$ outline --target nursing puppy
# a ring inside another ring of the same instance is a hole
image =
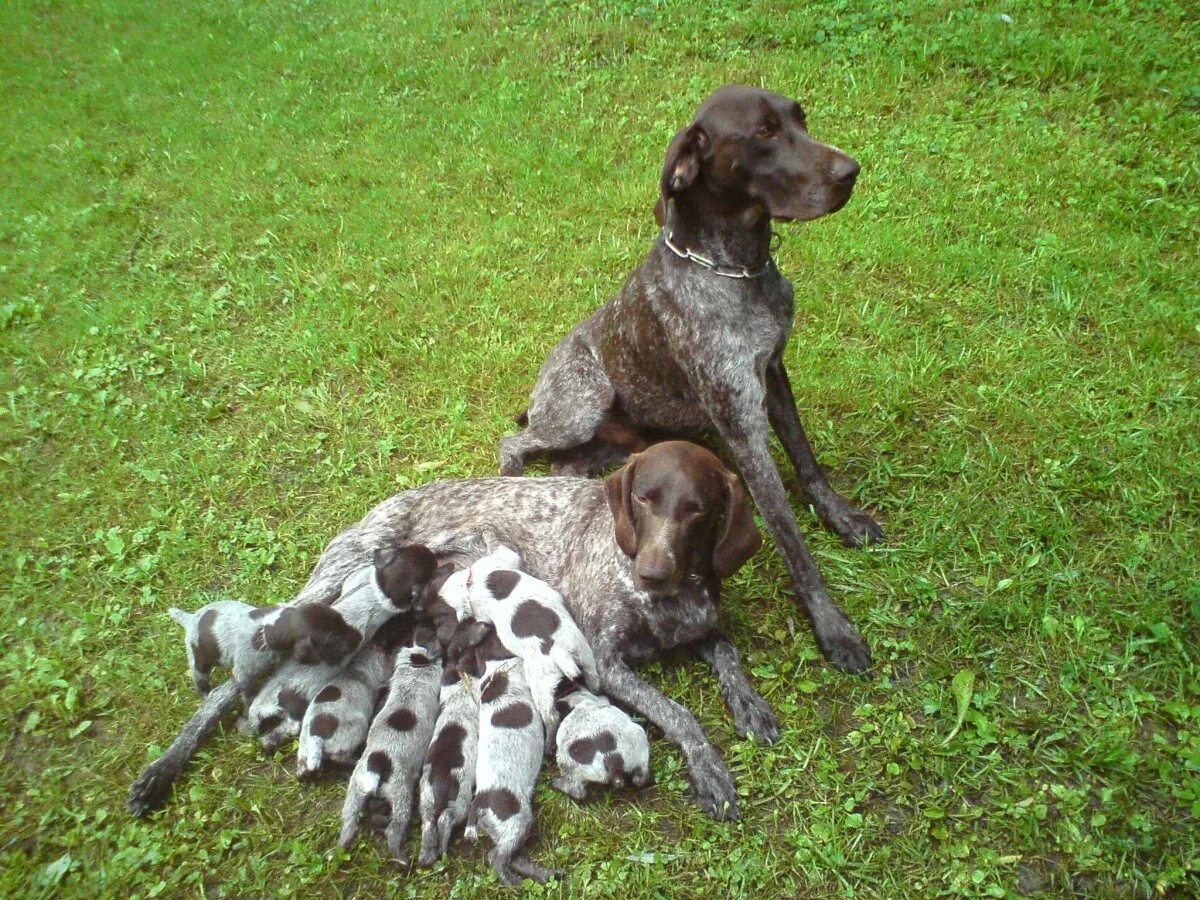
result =
[[[420,781],[420,812],[422,823],[422,837],[419,864],[427,866],[446,854],[453,830],[465,820],[475,787],[480,711],[478,680],[482,677],[487,659],[511,658],[511,654],[500,643],[491,627],[470,620],[459,625],[449,643],[441,684],[440,711]]]
[[[576,682],[582,678],[591,690],[599,691],[599,679],[591,646],[567,610],[560,594],[544,582],[518,570],[519,560],[516,553],[501,545],[467,569],[465,580],[459,575],[452,576],[443,588],[442,595],[465,594],[464,613],[481,622],[492,623],[505,646],[522,659],[525,676],[536,707],[546,729],[546,752],[552,751],[559,718],[554,701],[564,681]]]
[[[222,600],[205,605],[193,613],[174,608],[169,609],[170,617],[184,629],[186,650],[194,684],[201,695],[207,695],[211,687],[210,673],[217,667],[228,667],[244,698],[252,696],[259,681],[276,667],[285,656],[302,663],[339,662],[357,647],[362,637],[361,633],[346,625],[342,617],[323,604],[308,604],[293,606],[253,607],[237,600]]]
[[[411,817],[414,787],[421,772],[437,718],[441,670],[434,658],[437,651],[420,645],[401,648],[397,654],[386,701],[375,717],[367,736],[366,745],[350,779],[342,813],[342,825],[339,842],[344,849],[349,849],[357,835],[360,817],[368,801],[377,797],[387,809],[386,840],[390,856],[400,862],[407,860],[402,845]]]
[[[553,787],[577,800],[585,800],[588,783],[643,787],[650,783],[649,745],[645,730],[606,698],[579,688],[558,701],[563,718],[558,733],[557,761],[560,774],[552,783]]]
[[[521,665],[515,660],[489,661],[481,687],[480,729],[476,773],[476,794],[471,804],[464,836],[475,841],[481,828],[495,844],[489,859],[500,878],[509,885],[520,885],[523,876],[543,883],[557,873],[530,860],[522,851],[533,824],[532,797],[543,755],[544,730]]]
[[[330,664],[321,662],[309,664],[286,660],[262,685],[238,723],[239,730],[248,735],[258,735],[263,749],[269,754],[298,734],[310,703],[348,665],[346,661]]]
[[[346,578],[339,597],[331,607],[346,623],[360,632],[364,640],[369,638],[387,621],[396,615],[424,608],[427,586],[436,569],[437,561],[433,553],[425,545],[413,545],[376,549],[372,556],[372,565],[363,567]]]
[[[300,730],[297,773],[301,779],[311,777],[326,765],[353,766],[361,753],[375,710],[376,698],[391,675],[391,661],[384,649],[376,642],[364,647],[344,669],[321,689],[307,709]]]

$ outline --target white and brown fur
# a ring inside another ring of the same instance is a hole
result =
[[[479,830],[487,834],[494,844],[489,860],[500,878],[509,885],[518,885],[524,876],[543,883],[556,873],[534,862],[525,855],[524,848],[533,824],[532,798],[543,756],[544,726],[535,706],[522,667],[517,659],[488,661],[480,689],[481,703],[475,797],[471,804],[464,836],[475,841]]]
[[[380,548],[373,552],[371,565],[363,567],[349,576],[343,584],[340,595],[331,608],[368,640],[383,624],[396,615],[422,609],[425,604],[427,586],[436,569],[437,559],[426,546],[415,544],[405,546]]]
[[[552,783],[553,787],[579,801],[586,798],[588,784],[605,784],[617,787],[643,787],[652,782],[649,754],[649,743],[644,729],[606,698],[580,688],[558,701],[562,720],[559,728],[557,754],[559,774]]]
[[[206,605],[192,613],[175,608],[168,609],[170,617],[184,629],[187,654],[192,677],[197,690],[203,697],[211,690],[211,672],[218,667],[230,668],[232,677],[244,697],[252,697],[261,679],[277,667],[285,657],[304,663],[341,661],[361,642],[361,633],[346,626],[342,618],[324,605],[254,607],[237,600],[221,600]]]
[[[386,701],[375,717],[367,736],[365,748],[351,776],[343,808],[339,844],[348,850],[357,835],[361,816],[369,800],[378,799],[385,805],[387,814],[386,839],[389,854],[394,860],[403,861],[408,857],[402,846],[411,817],[416,782],[421,773],[437,718],[442,668],[436,660],[436,642],[429,646],[418,644],[400,649],[397,654]]]
[[[321,689],[306,710],[300,731],[297,769],[298,777],[309,778],[327,766],[353,767],[360,755],[374,715],[376,700],[390,678],[392,662],[387,652],[375,642],[363,647],[348,665]]]
[[[440,711],[420,780],[420,814],[423,826],[419,864],[427,866],[446,854],[454,829],[465,821],[475,788],[480,712],[479,682],[488,659],[512,658],[496,637],[494,629],[471,620],[458,626],[447,647],[440,698]]]
[[[513,549],[500,546],[469,567],[463,590],[466,597],[465,612],[478,621],[494,624],[499,638],[508,649],[521,658],[526,678],[536,707],[546,729],[546,751],[551,752],[558,721],[555,699],[563,682],[584,681],[591,690],[599,690],[599,681],[594,654],[589,643],[567,609],[561,596],[546,583],[518,570],[519,558]],[[450,592],[456,576],[443,587],[443,596]]]

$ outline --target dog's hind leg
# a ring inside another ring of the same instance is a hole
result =
[[[501,475],[518,476],[522,474],[531,456],[574,448],[589,442],[605,423],[615,398],[613,389],[601,365],[592,352],[576,335],[570,335],[551,352],[542,368],[532,394],[527,427],[522,433],[502,439],[500,461]]]

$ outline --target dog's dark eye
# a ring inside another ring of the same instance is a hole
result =
[[[778,126],[768,123],[760,126],[757,132],[757,137],[764,139],[772,139],[776,137],[778,133]]]

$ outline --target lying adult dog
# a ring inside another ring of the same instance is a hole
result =
[[[734,779],[692,713],[635,675],[633,668],[677,647],[688,647],[712,667],[739,734],[770,742],[778,738],[777,720],[741,669],[737,651],[718,629],[719,581],[733,574],[761,545],[749,502],[738,479],[712,453],[693,444],[667,441],[630,458],[626,465],[603,482],[578,478],[495,478],[436,482],[387,499],[328,545],[308,582],[293,603],[330,602],[337,597],[346,578],[371,559],[376,548],[419,542],[435,550],[462,535],[483,534],[519,551],[523,570],[558,589],[592,645],[604,693],[647,718],[685,753],[697,802],[715,818],[736,817],[738,812]],[[129,805],[136,815],[161,805],[196,746],[237,699],[224,685],[214,690],[168,751],[145,771],[132,788]]]
[[[662,230],[647,258],[618,295],[568,335],[548,356],[531,395],[526,431],[502,441],[501,473],[520,476],[531,456],[549,456],[554,474],[594,474],[643,445],[641,431],[685,436],[714,426],[728,447],[787,564],[796,593],[810,619],[820,649],[835,666],[854,673],[870,666],[870,651],[857,629],[830,599],[818,569],[801,536],[782,481],[770,455],[768,421],[778,435],[819,518],[851,546],[882,540],[880,525],[833,490],[815,460],[798,415],[782,356],[793,324],[793,287],[778,271],[770,255],[771,221],[809,220],[838,211],[849,199],[860,167],[850,156],[809,136],[804,112],[796,101],[759,89],[731,86],[718,90],[701,106],[693,122],[677,134],[667,151],[656,214]]]

